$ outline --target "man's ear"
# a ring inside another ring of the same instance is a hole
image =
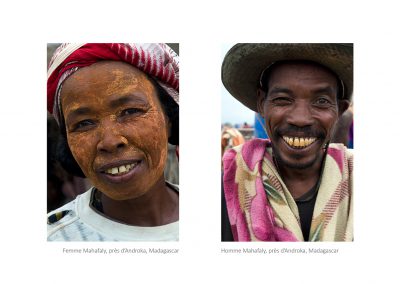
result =
[[[338,103],[339,111],[339,116],[343,114],[349,107],[350,106],[350,102],[351,101],[347,100],[341,99],[343,100],[339,100],[339,105]]]
[[[264,105],[266,97],[266,93],[260,88],[257,88],[257,110],[263,118],[264,110]]]

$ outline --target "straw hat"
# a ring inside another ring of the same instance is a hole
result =
[[[221,75],[224,86],[231,94],[234,97],[249,108],[257,112],[257,88],[259,85],[261,75],[266,68],[277,61],[298,60],[303,60],[312,61],[322,65],[328,68],[336,74],[343,83],[344,87],[344,99],[351,100],[353,88],[353,44],[337,43],[320,44],[302,43],[285,43],[281,44],[263,43],[242,43],[234,46],[229,50],[224,59],[222,66]]]

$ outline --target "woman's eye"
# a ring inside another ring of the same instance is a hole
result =
[[[136,114],[140,112],[141,112],[141,110],[137,108],[128,108],[130,109],[126,109],[121,112],[121,116]]]
[[[90,127],[90,126],[94,125],[94,122],[90,120],[84,120],[82,121],[81,121],[75,124],[74,129],[75,130],[79,130]]]

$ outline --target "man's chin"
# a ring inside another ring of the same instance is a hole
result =
[[[316,163],[317,159],[316,159],[309,161],[294,161],[276,158],[279,165],[289,169],[300,170],[304,170],[310,168]]]
[[[304,156],[300,155],[299,156],[293,155],[287,157],[283,155],[278,151],[273,150],[275,159],[279,166],[280,167],[284,167],[288,169],[303,170],[311,167],[320,160],[323,158],[321,156],[321,158],[317,155]]]

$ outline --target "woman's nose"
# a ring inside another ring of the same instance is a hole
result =
[[[118,131],[117,125],[114,125],[110,127],[105,127],[101,130],[102,132],[99,141],[97,145],[97,150],[100,152],[104,152],[111,153],[116,151],[121,148],[125,147],[128,143],[127,139]]]

